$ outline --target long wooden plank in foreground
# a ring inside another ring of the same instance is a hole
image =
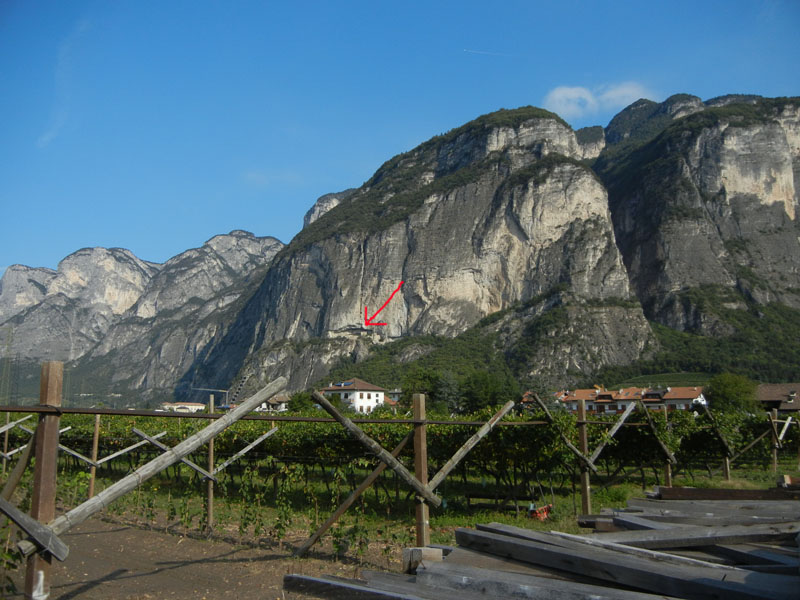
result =
[[[693,600],[750,600],[754,599],[773,600],[796,600],[800,577],[792,577],[726,569],[719,570],[675,565],[639,557],[629,556],[601,548],[568,548],[480,531],[459,528],[456,532],[456,539],[459,544],[476,550],[575,573],[589,574],[598,579],[632,587],[643,591],[660,593]]]
[[[254,410],[259,405],[284,389],[287,382],[285,378],[279,377],[231,411],[222,416],[203,429],[167,451],[90,499],[52,521],[48,525],[57,536],[84,521],[107,506],[116,499],[140,485],[145,481],[183,458],[216,436],[237,421]],[[26,556],[32,554],[37,546],[27,540],[22,540],[18,545],[19,550]]]
[[[682,548],[726,544],[769,542],[794,539],[800,532],[800,523],[779,523],[775,524],[766,524],[722,527],[701,527],[695,526],[653,530],[642,530],[596,534],[589,534],[585,537],[592,538],[644,548],[654,549],[663,548]]]
[[[476,567],[467,567],[456,564],[449,564],[447,560],[443,562],[423,563],[416,570],[416,581],[431,587],[444,588],[462,593],[467,592],[479,591],[489,598],[524,598],[532,600],[550,600],[554,598],[562,600],[663,600],[670,597],[603,586],[519,574],[507,573]]]
[[[445,600],[453,597],[442,594],[435,597],[430,596],[421,596],[415,593],[387,591],[370,587],[363,583],[353,580],[347,581],[322,578],[303,575],[287,574],[283,580],[283,590],[297,592],[309,595],[314,595],[332,600],[430,600],[436,597]]]
[[[772,488],[756,490],[748,489],[732,489],[669,487],[659,487],[658,492],[661,500],[744,500],[748,501],[757,500],[795,500],[800,499],[800,491],[795,491],[778,488]]]

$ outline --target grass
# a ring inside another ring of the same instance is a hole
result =
[[[708,373],[688,373],[681,372],[677,373],[664,373],[638,376],[627,379],[624,381],[607,386],[611,389],[626,387],[648,387],[661,388],[669,386],[677,387],[682,386],[701,386],[706,385],[713,375]]]

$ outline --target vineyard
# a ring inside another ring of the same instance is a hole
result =
[[[291,528],[314,530],[362,481],[377,461],[338,424],[314,411],[302,416],[240,420],[215,438],[215,461],[220,465],[276,425],[276,432],[217,474],[215,525],[249,539],[267,537],[280,544]],[[573,522],[580,506],[579,485],[581,465],[563,439],[578,441],[578,421],[573,413],[556,412],[550,425],[541,411],[527,411],[509,416],[483,439],[436,490],[444,502],[431,516],[435,540],[438,523],[458,522],[475,510],[506,506],[513,518],[530,503],[555,505],[554,517]],[[612,440],[607,433],[615,417],[592,416],[587,425],[590,447],[607,442],[597,462],[598,472],[591,477],[596,506],[619,501],[620,486],[629,493],[663,483],[664,444],[677,458],[672,475],[684,485],[706,486],[720,474],[724,453],[718,430],[734,450],[744,448],[771,427],[764,415],[716,414],[716,432],[706,417],[686,411],[652,412],[656,435],[640,413],[634,413]],[[204,503],[206,484],[201,474],[178,462],[108,508],[109,513],[132,515],[142,523],[158,523],[181,532],[208,530]],[[415,494],[389,469],[362,495],[348,516],[328,533],[336,551],[350,547],[357,554],[368,539],[366,524],[384,522],[383,534],[397,541],[408,536],[414,520]],[[105,415],[100,418],[98,460],[141,441],[133,432],[134,427],[152,436],[166,431],[159,441],[171,448],[209,423],[203,418]],[[445,415],[427,414],[428,469],[435,473],[494,411],[488,407],[455,423]],[[61,505],[68,508],[86,500],[90,478],[88,465],[73,454],[59,452],[58,497]],[[153,445],[144,445],[97,467],[97,492],[161,453]],[[91,456],[95,417],[90,414],[63,414],[60,444],[83,456]],[[736,460],[738,469],[757,473],[762,485],[772,481],[773,440],[767,434]],[[414,426],[409,419],[360,420],[362,430],[385,448],[395,448]],[[798,428],[787,427],[778,458],[783,472],[797,470]],[[26,445],[29,436],[18,428],[10,429],[6,448]],[[207,464],[207,448],[202,448],[189,458],[199,465]],[[410,448],[400,455],[401,462],[414,463]],[[10,420],[24,416],[11,413]],[[27,496],[19,503],[24,510]]]

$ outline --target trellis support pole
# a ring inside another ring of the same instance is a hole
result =
[[[30,517],[41,523],[47,523],[55,517],[55,502],[59,430],[60,417],[58,413],[40,414],[35,443],[35,462],[33,480],[33,490]],[[46,600],[50,594],[50,570],[52,558],[50,552],[44,551],[27,557],[25,584],[25,597],[34,600]],[[40,381],[40,405],[59,408],[61,403],[63,380],[63,363],[56,361],[42,363]]]

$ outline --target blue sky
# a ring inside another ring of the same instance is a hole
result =
[[[86,246],[125,247],[144,260],[161,262],[220,233],[239,228],[289,241],[300,229],[303,215],[319,195],[361,185],[386,159],[487,112],[531,104],[556,110],[575,127],[606,124],[615,113],[641,96],[660,101],[676,92],[692,93],[704,99],[728,93],[753,93],[769,96],[800,95],[800,1],[619,2],[382,2],[106,1],[54,1],[0,0],[0,113],[5,117],[0,136],[0,273],[11,263],[53,268],[67,255]]]

